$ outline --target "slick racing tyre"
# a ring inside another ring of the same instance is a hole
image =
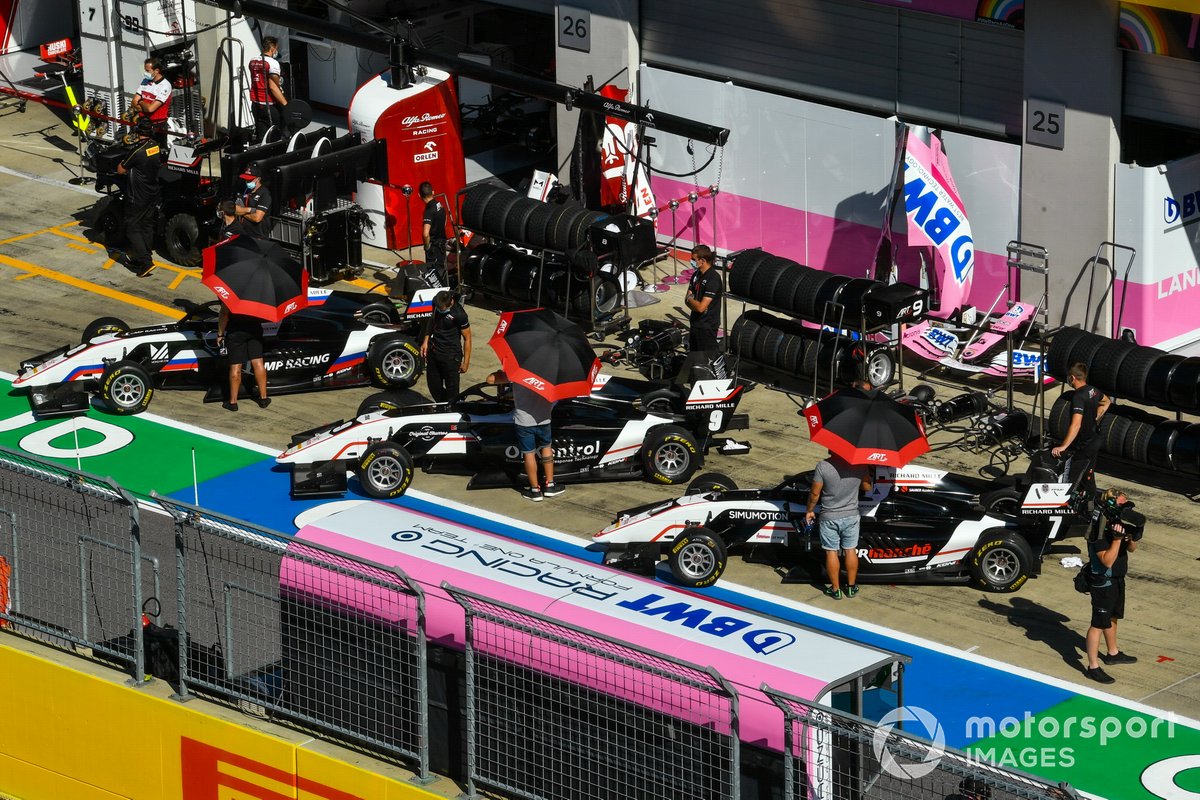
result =
[[[81,338],[81,343],[87,343],[97,336],[108,334],[124,333],[130,330],[129,326],[123,320],[113,317],[101,317],[88,324],[84,329]]]
[[[890,349],[881,347],[869,351],[864,366],[865,373],[872,387],[879,388],[889,386],[892,382],[895,374],[896,366],[895,359]]]
[[[722,540],[711,530],[701,527],[688,527],[681,533],[671,545],[668,552],[668,562],[673,576],[678,583],[688,588],[700,588],[713,585],[723,573],[727,565],[727,554]]]
[[[414,463],[412,457],[405,448],[392,442],[385,441],[372,444],[365,452],[358,465],[358,476],[364,492],[370,496],[379,499],[392,499],[404,494],[411,483],[414,473]]]
[[[1003,489],[983,494],[980,499],[980,504],[988,514],[1015,515],[1019,513],[1021,502],[1020,494],[1015,489]]]
[[[730,477],[722,473],[716,472],[706,472],[695,477],[688,485],[684,495],[691,495],[709,492],[719,492],[734,491],[738,489],[736,482]]]
[[[358,407],[356,414],[358,416],[383,410],[389,410],[421,405],[428,405],[432,402],[420,393],[410,389],[401,389],[374,393],[362,401]]]
[[[400,323],[399,313],[393,304],[389,302],[373,302],[363,307],[358,313],[363,322],[375,325],[388,325]]]
[[[668,416],[682,413],[684,404],[686,398],[681,391],[675,388],[664,388],[655,390],[642,395],[640,399],[642,410],[648,413]]]
[[[398,337],[378,344],[370,349],[368,359],[372,380],[379,386],[391,388],[405,388],[414,384],[424,369],[424,360],[416,343],[408,337]]]
[[[693,436],[682,428],[672,425],[665,425],[653,428],[647,436],[642,449],[642,460],[645,476],[655,483],[670,485],[682,484],[689,480],[700,466],[701,456],[699,446]]]
[[[119,415],[133,415],[141,413],[149,406],[155,391],[149,374],[138,362],[125,360],[112,364],[105,369],[100,380],[99,394],[106,407],[113,413]]]
[[[977,587],[994,592],[1014,592],[1024,585],[1032,572],[1033,556],[1029,545],[1023,538],[1000,529],[985,531],[970,560],[971,575]]]

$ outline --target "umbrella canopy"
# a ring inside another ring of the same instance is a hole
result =
[[[858,389],[849,389],[836,392],[809,406],[803,412],[809,427],[811,440],[826,447],[852,464],[869,464],[899,467],[930,450],[921,419],[911,406],[900,403],[878,391],[864,392]]]
[[[549,309],[538,309],[502,313],[495,332],[488,343],[497,354],[504,370],[512,382],[521,384],[545,398],[552,401],[590,394],[593,381],[599,369],[599,361],[584,333],[577,325]]]
[[[276,322],[307,305],[308,274],[297,261],[292,258],[276,243],[244,235],[239,235],[204,249],[202,280],[232,313]]]

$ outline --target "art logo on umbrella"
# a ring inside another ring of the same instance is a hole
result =
[[[531,376],[525,378],[522,382],[536,389],[546,389],[546,383],[538,378]]]
[[[934,715],[926,709],[915,706],[903,706],[889,712],[881,718],[873,735],[873,750],[883,772],[897,778],[908,780],[917,780],[935,771],[945,752],[945,733],[940,723]],[[924,726],[925,736],[930,740],[927,744],[896,730],[899,723],[910,723],[914,720]],[[903,757],[903,762],[896,757]]]
[[[229,298],[229,292],[225,287],[217,285],[213,290],[223,301]]]

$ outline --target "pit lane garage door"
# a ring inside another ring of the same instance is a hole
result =
[[[1200,129],[1200,62],[1151,54],[1124,51],[1123,115],[1193,130]]]
[[[905,120],[1015,138],[1021,136],[1024,34],[1018,30],[848,0],[775,0],[737,5],[735,14],[727,0],[643,0],[640,11],[642,59],[649,64],[867,111],[899,115]]]

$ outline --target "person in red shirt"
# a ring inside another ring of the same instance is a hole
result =
[[[129,107],[133,124],[141,117],[148,118],[154,126],[155,138],[161,147],[166,145],[167,120],[169,116],[172,91],[171,83],[163,76],[161,60],[155,57],[148,57],[144,63],[145,74],[136,91]]]
[[[262,54],[249,62],[251,109],[255,124],[254,138],[256,142],[261,142],[269,129],[275,126],[281,133],[283,126],[282,109],[288,102],[282,90],[280,81],[281,69],[277,59],[278,51],[278,39],[271,36],[267,36],[262,39],[263,49]]]

